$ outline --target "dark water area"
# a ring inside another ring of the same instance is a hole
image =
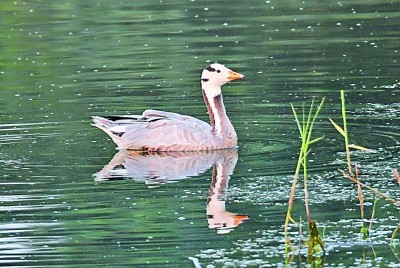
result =
[[[328,117],[341,124],[340,90],[345,89],[350,142],[372,150],[351,152],[352,160],[358,163],[362,182],[398,200],[400,196],[399,186],[393,174],[395,169],[400,169],[400,61],[400,2],[394,1],[164,1],[5,1],[1,2],[0,39],[0,182],[0,265],[27,267],[78,267],[97,266],[164,267],[323,267],[396,267],[400,265],[397,234],[393,244],[389,241],[400,221],[399,208],[382,198],[377,202],[370,235],[365,241],[360,233],[362,223],[356,185],[345,179],[338,170],[347,168],[342,138],[329,121]],[[102,132],[90,125],[91,115],[138,114],[149,108],[181,113],[208,121],[199,81],[201,69],[216,61],[246,75],[246,79],[223,86],[224,104],[240,139],[237,150],[209,153],[162,155],[140,155],[115,150],[115,144]],[[317,222],[325,242],[326,255],[321,261],[307,262],[307,249],[304,243],[308,236],[302,187],[297,187],[293,219],[302,219],[302,234],[294,223],[289,231],[292,242],[301,245],[287,264],[283,230],[291,184],[296,166],[300,140],[290,103],[300,111],[303,103],[308,108],[313,98],[318,102],[325,97],[326,101],[314,129],[314,136],[325,138],[311,146],[308,183],[312,216]],[[375,195],[364,188],[366,223],[369,227]]]

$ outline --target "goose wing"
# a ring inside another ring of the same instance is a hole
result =
[[[141,115],[93,117],[94,125],[106,132],[117,144],[118,148],[156,151],[162,151],[203,150],[211,146],[212,138],[212,127],[205,122],[190,116],[182,115],[175,113],[153,110],[147,110]]]
[[[162,117],[166,119],[172,119],[186,122],[197,125],[207,127],[205,126],[210,126],[209,124],[203,121],[191,116],[183,115],[177,113],[154,110],[149,109],[144,111],[142,115],[146,117],[153,118],[158,118]]]

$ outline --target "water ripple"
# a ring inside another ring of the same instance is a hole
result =
[[[35,143],[37,138],[41,138],[52,137],[58,135],[58,132],[51,131],[57,128],[58,122],[45,122],[41,123],[30,123],[8,124],[0,124],[0,145],[13,144],[17,143],[26,142]]]

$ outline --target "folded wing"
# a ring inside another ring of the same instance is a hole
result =
[[[94,126],[98,127],[104,131],[112,138],[119,148],[126,149],[131,149],[149,151],[179,151],[202,150],[212,147],[213,138],[212,135],[212,127],[207,123],[196,118],[175,113],[153,110],[147,110],[142,115],[122,116],[93,117]]]

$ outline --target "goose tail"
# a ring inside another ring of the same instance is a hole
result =
[[[93,116],[92,119],[93,122],[92,125],[102,130],[111,137],[114,142],[115,143],[116,143],[119,149],[126,149],[124,145],[123,139],[121,137],[123,133],[116,133],[111,130],[114,126],[113,122],[111,120],[101,117],[97,116]]]

